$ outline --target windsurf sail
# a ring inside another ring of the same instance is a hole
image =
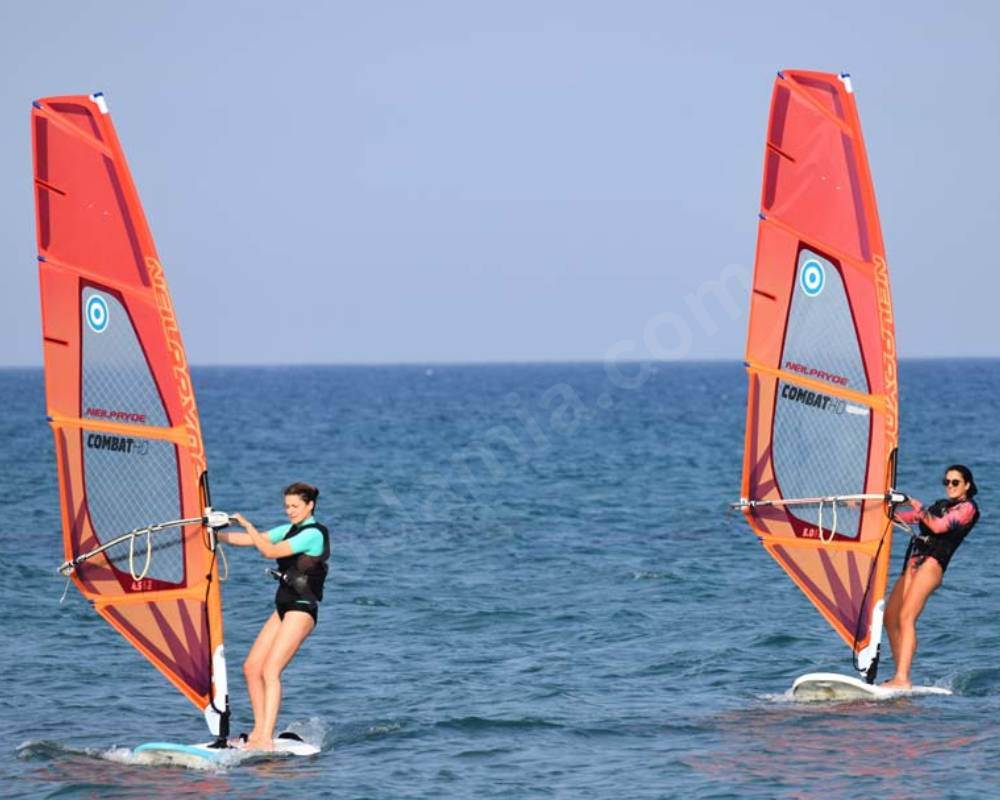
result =
[[[890,554],[892,504],[903,499],[894,490],[898,426],[897,365],[889,278],[873,188],[851,81],[848,75],[789,70],[778,73],[771,100],[746,355],[749,381],[740,508],[764,546],[854,652],[855,666],[871,681],[875,677]]]
[[[221,603],[213,522],[199,418],[186,356],[164,273],[103,95],[47,97],[32,104],[31,121],[47,411],[54,435],[66,562],[62,568],[101,615],[203,712],[213,735],[228,734],[228,706]]]

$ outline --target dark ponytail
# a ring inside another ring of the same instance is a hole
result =
[[[979,492],[970,469],[964,465],[956,464],[948,467],[945,474],[951,471],[955,471],[960,473],[965,481],[969,484],[969,488],[966,493],[966,497],[971,500]]]

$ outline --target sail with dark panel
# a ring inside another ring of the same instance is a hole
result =
[[[160,261],[103,96],[49,97],[35,102],[31,115],[47,410],[55,441],[67,573],[96,610],[204,713],[212,732],[224,736],[228,717],[221,603],[214,535],[204,516],[209,506],[204,448],[187,360]]]
[[[857,667],[871,679],[876,668],[891,543],[891,516],[898,431],[897,369],[889,279],[872,183],[850,78],[845,75],[785,70],[775,80],[768,125],[757,249],[746,354],[749,387],[740,508],[767,550],[854,652]]]

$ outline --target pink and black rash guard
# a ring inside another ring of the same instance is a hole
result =
[[[912,557],[918,559],[917,564],[921,563],[928,557],[932,557],[940,563],[943,572],[955,551],[975,525],[979,518],[979,510],[974,500],[939,500],[925,509],[918,500],[913,499],[913,509],[904,511],[897,511],[893,516],[897,521],[908,524],[919,524],[919,533],[912,538],[904,558],[904,572]]]

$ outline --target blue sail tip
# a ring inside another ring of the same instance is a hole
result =
[[[784,80],[785,76],[781,70],[778,70],[776,73],[777,77]]]
[[[38,255],[37,258],[38,261],[43,263],[46,262],[46,258],[44,256],[40,255]]]
[[[33,107],[38,109],[42,109],[44,107],[36,100],[32,100],[32,105]]]

